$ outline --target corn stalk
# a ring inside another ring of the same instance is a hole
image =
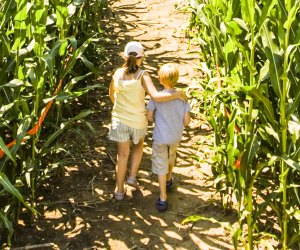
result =
[[[93,112],[89,110],[84,110],[78,113],[72,114],[66,112],[61,109],[62,106],[72,106],[74,111],[75,100],[86,94],[92,89],[101,87],[99,84],[77,87],[77,82],[82,82],[97,71],[93,64],[88,59],[85,54],[89,46],[95,47],[101,37],[99,33],[94,31],[99,29],[99,20],[95,21],[96,13],[90,21],[88,13],[94,13],[92,8],[96,3],[99,7],[98,1],[90,1],[90,5],[83,8],[85,1],[57,0],[53,1],[43,0],[32,1],[28,0],[5,0],[0,3],[0,157],[0,235],[8,234],[7,241],[10,245],[13,232],[13,226],[18,217],[20,203],[35,214],[35,194],[38,184],[50,176],[59,164],[54,157],[59,148],[55,145],[61,134],[67,127],[72,127],[77,120],[82,120]],[[23,194],[28,188],[32,194],[26,198]],[[77,27],[82,27],[82,31]]]
[[[207,75],[208,84],[202,84],[206,92],[200,96],[206,97],[208,119],[215,131],[215,161],[212,168],[216,181],[216,186],[222,196],[224,205],[231,206],[236,199],[239,218],[239,226],[233,233],[234,246],[238,247],[238,240],[242,242],[244,249],[252,249],[266,233],[276,239],[280,238],[281,249],[286,249],[291,245],[295,245],[299,237],[299,228],[297,224],[300,202],[298,193],[299,187],[299,132],[300,125],[299,120],[299,54],[299,24],[296,20],[299,15],[299,1],[279,1],[275,0],[257,1],[248,0],[236,1],[212,1],[190,0],[190,9],[192,13],[190,25],[190,32],[194,40],[199,43],[201,61],[200,66]],[[278,224],[281,228],[281,236],[258,230],[260,222],[265,213],[276,216],[276,221],[272,221],[273,225]],[[247,224],[247,231],[243,231],[245,220]]]

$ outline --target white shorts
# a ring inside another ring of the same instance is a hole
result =
[[[112,120],[108,136],[110,140],[118,142],[124,142],[131,141],[135,144],[138,144],[140,140],[144,138],[146,134],[147,130],[147,127],[143,129],[139,129],[133,128],[125,124],[118,121]]]
[[[169,173],[169,165],[175,165],[176,157],[176,153],[178,145],[178,143],[176,144],[169,144],[171,145],[166,144],[162,144],[154,142],[153,141],[152,150],[152,171],[154,174],[161,175],[165,175]]]

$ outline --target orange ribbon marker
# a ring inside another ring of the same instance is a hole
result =
[[[48,112],[51,107],[54,100],[53,98],[52,100],[48,102],[45,108],[38,121],[34,126],[33,128],[28,131],[27,132],[28,135],[34,135],[37,133],[41,126]],[[54,95],[57,95],[62,85],[63,79],[60,79],[59,83],[54,92]],[[11,148],[14,144],[15,145],[17,140],[16,139],[6,145],[7,148]],[[4,151],[0,149],[0,159],[5,155]],[[64,69],[65,67],[66,69],[67,63],[69,60],[69,56],[68,56],[65,61]],[[22,141],[23,142],[27,141],[27,138],[23,138]],[[72,50],[72,46],[70,49],[70,53]]]

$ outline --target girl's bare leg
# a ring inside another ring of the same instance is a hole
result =
[[[137,175],[141,161],[143,153],[143,147],[144,139],[141,139],[138,144],[132,144],[131,157],[131,163],[129,177],[135,179]]]
[[[124,192],[124,183],[127,170],[128,158],[129,158],[130,150],[130,142],[118,142],[118,147],[117,145],[118,151],[117,155],[116,174],[116,192]]]

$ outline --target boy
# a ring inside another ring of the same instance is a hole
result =
[[[163,102],[154,102],[151,98],[147,106],[147,119],[151,122],[155,121],[155,125],[153,134],[152,157],[152,172],[158,175],[158,179],[160,191],[160,195],[156,203],[156,206],[159,211],[164,211],[168,209],[167,194],[167,190],[170,191],[173,183],[172,173],[176,158],[176,151],[182,136],[184,126],[188,125],[190,121],[189,111],[192,109],[188,103],[181,100],[174,100],[162,103]],[[179,78],[179,71],[175,64],[168,63],[161,67],[158,73],[160,83],[164,86],[164,90],[162,92],[172,93],[176,91],[174,88]]]

